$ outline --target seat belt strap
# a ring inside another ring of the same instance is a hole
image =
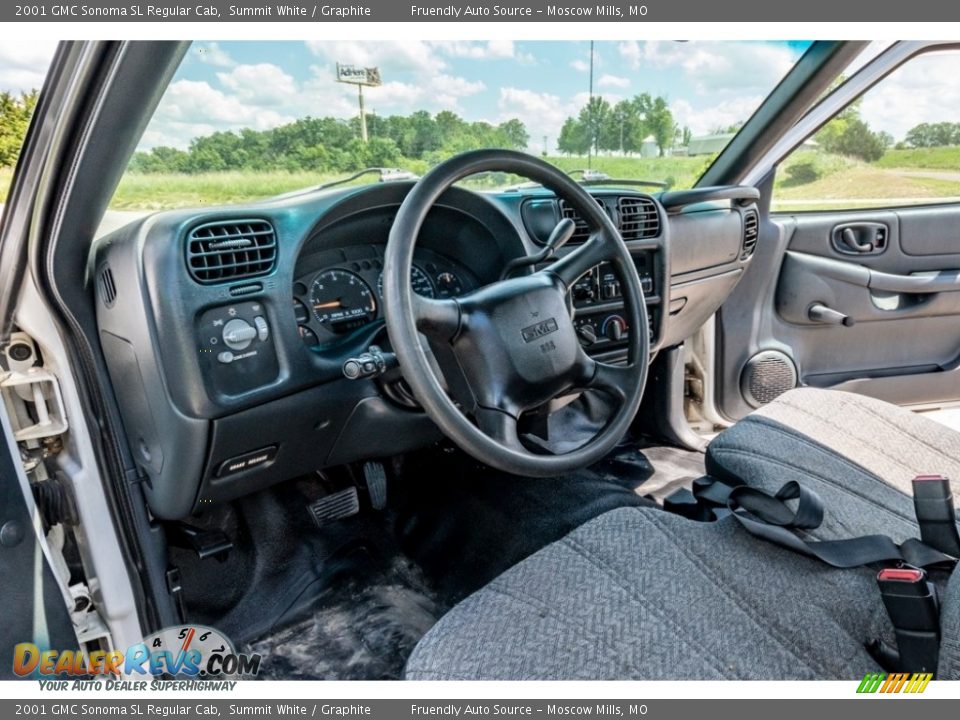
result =
[[[736,487],[729,495],[727,507],[740,524],[753,535],[814,558],[837,568],[849,568],[881,562],[900,562],[916,567],[929,567],[934,565],[955,563],[956,559],[919,541],[909,540],[899,545],[886,535],[871,535],[835,541],[820,541],[808,539],[800,535],[798,531],[814,530],[822,524],[824,505],[815,492],[805,488],[795,481],[789,481],[773,497],[761,490],[745,486]],[[794,511],[785,503],[789,500],[798,500],[797,507]]]
[[[923,543],[944,553],[956,557],[960,557],[960,533],[958,533],[952,490],[948,479],[939,475],[919,475],[912,480],[915,511]]]

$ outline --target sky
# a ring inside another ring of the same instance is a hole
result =
[[[516,117],[525,123],[531,136],[530,150],[553,149],[564,118],[576,114],[586,101],[589,89],[589,42],[492,40],[488,42],[427,42],[423,41],[367,42],[194,42],[140,143],[142,149],[163,145],[185,148],[194,137],[220,130],[268,129],[304,116],[352,117],[357,114],[356,87],[334,82],[335,62],[380,67],[384,85],[365,90],[367,110],[382,115],[450,109],[470,121],[483,120],[496,123]],[[622,42],[596,42],[594,60],[594,92],[614,102],[644,92],[666,96],[678,124],[699,135],[746,119],[809,46],[803,42]],[[899,140],[916,123],[941,118],[946,101],[960,108],[960,91],[954,81],[960,66],[954,54],[948,62],[925,59],[898,72],[864,99],[863,115],[876,130],[885,130]],[[12,40],[0,44],[0,89],[19,91],[39,87],[56,45]]]
[[[515,117],[524,121],[531,136],[530,150],[542,151],[544,134],[551,151],[564,118],[577,113],[589,95],[589,42],[571,42],[494,40],[486,42],[435,42],[413,41],[379,42],[194,42],[140,143],[142,149],[164,144],[185,149],[192,137],[244,127],[267,129],[304,116],[352,117],[357,114],[356,88],[333,81],[336,62],[380,67],[384,85],[366,90],[367,110],[382,115],[450,109],[470,121],[483,120],[496,123]],[[746,118],[806,49],[807,43],[692,43],[597,42],[595,53],[594,92],[614,101],[644,92],[668,97],[677,122],[699,135]],[[0,88],[21,89],[39,86],[45,59],[53,48],[33,46],[18,49],[5,42],[0,49]]]

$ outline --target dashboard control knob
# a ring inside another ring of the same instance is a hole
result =
[[[619,341],[623,339],[625,328],[625,324],[623,320],[617,316],[609,317],[604,324],[604,334],[610,341]]]
[[[257,333],[258,340],[265,342],[269,336],[269,327],[264,317],[260,316],[254,317],[254,323]]]
[[[222,333],[222,338],[225,344],[232,350],[239,351],[246,349],[257,335],[257,330],[245,320],[238,318],[234,318],[224,325]]]
[[[226,364],[230,364],[234,360],[234,356],[232,352],[228,351],[222,351],[217,356],[217,360],[221,363]]]
[[[598,338],[596,328],[591,324],[585,324],[577,327],[577,333],[580,339],[582,345],[587,346],[594,344]]]

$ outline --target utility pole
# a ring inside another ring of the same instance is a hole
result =
[[[596,128],[594,122],[593,86],[594,80],[594,41],[590,40],[589,80],[588,119],[591,135],[589,139],[588,152],[588,160],[587,165],[588,169],[592,169],[592,164],[591,160],[596,140]]]
[[[368,135],[366,117],[364,105],[363,86],[362,84],[357,84],[358,89],[359,109],[360,118],[361,136],[363,143],[368,143]]]

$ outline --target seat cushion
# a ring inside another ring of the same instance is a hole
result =
[[[606,513],[525,560],[455,607],[421,640],[407,664],[408,680],[468,679],[856,679],[879,668],[863,648],[866,639],[882,635],[889,639],[890,628],[871,569],[836,570],[752,537],[731,518],[714,523],[696,523],[655,508],[625,508]]]
[[[803,388],[789,391],[719,434],[709,445],[706,458],[707,472],[718,478],[741,481],[774,493],[787,481],[795,480],[819,493],[826,505],[824,524],[813,535],[821,539],[835,539],[874,533],[886,533],[898,541],[919,535],[912,502],[911,479],[920,474],[941,474],[950,477],[955,497],[960,493],[960,433],[915,413],[869,397],[838,391]]]

